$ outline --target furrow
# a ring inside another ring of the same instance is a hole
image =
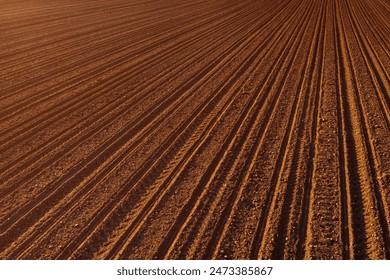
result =
[[[390,128],[389,69],[390,3],[385,0],[261,0],[257,1],[177,0],[48,1],[6,0],[1,3],[0,20],[0,187],[0,259],[260,259],[390,259]]]
[[[216,17],[213,13],[209,13],[214,17],[203,19],[195,24],[191,21],[189,21],[190,28],[187,26],[179,26],[168,31],[168,34],[158,34],[155,36],[160,37],[160,41],[153,37],[145,39],[141,48],[133,50],[124,56],[120,56],[115,59],[111,59],[109,63],[104,63],[99,67],[95,67],[82,75],[78,75],[70,80],[66,80],[62,83],[56,85],[48,91],[44,91],[40,94],[34,95],[29,98],[25,98],[23,102],[19,102],[13,106],[9,106],[5,111],[3,108],[1,122],[29,108],[34,108],[36,111],[36,105],[61,96],[60,94],[65,90],[69,91],[77,85],[83,82],[94,80],[95,84],[97,74],[106,72],[114,67],[117,68],[122,65],[127,65],[131,59],[137,58],[133,63],[137,62],[140,59],[144,61],[154,55],[153,51],[160,50],[161,53],[164,48],[161,48],[162,44],[166,49],[177,42],[176,39],[180,38],[183,43],[187,37],[191,38],[191,32],[196,31],[201,34],[202,28],[207,28],[209,24],[215,20],[223,19],[224,14],[217,14]],[[145,57],[145,53],[149,53],[149,57]],[[144,57],[138,58],[141,54]],[[93,66],[89,61],[88,65]],[[136,43],[140,45],[141,41]],[[12,92],[12,94],[16,94],[16,92]]]
[[[159,17],[154,17],[153,22],[146,18],[144,13],[138,13],[142,16],[139,21],[131,20],[123,21],[129,17],[128,13],[120,19],[116,18],[117,22],[112,22],[111,18],[104,21],[91,23],[91,26],[95,28],[79,34],[85,37],[72,37],[73,40],[64,39],[58,40],[58,45],[50,44],[48,50],[42,49],[36,54],[27,52],[29,50],[23,50],[23,56],[19,55],[14,60],[4,61],[2,71],[4,71],[3,79],[12,72],[13,78],[18,74],[22,74],[25,70],[23,66],[29,62],[35,66],[35,70],[44,69],[49,65],[54,65],[61,56],[65,56],[69,59],[70,57],[81,56],[87,54],[92,51],[100,51],[100,55],[104,54],[101,50],[105,45],[109,45],[113,41],[125,41],[125,39],[131,37],[135,42],[139,34],[140,39],[145,36],[146,31],[152,34],[160,33],[166,28],[163,23],[172,21],[177,18],[171,18],[167,21],[167,15],[158,10]],[[88,40],[93,40],[93,43],[86,47],[83,46],[82,51],[76,52],[81,47],[77,44],[81,39]],[[129,47],[127,41],[126,44],[116,45],[110,49],[110,52],[121,49],[125,46]],[[111,23],[110,25],[96,29],[96,25],[100,25],[105,22]],[[45,60],[37,67],[34,63],[40,59]],[[56,48],[56,53],[46,52]],[[124,32],[123,29],[127,27],[134,27]],[[8,95],[2,95],[1,100],[5,99]],[[77,29],[79,32],[82,26],[78,26]],[[69,31],[61,30],[61,34]],[[144,20],[147,24],[140,25]],[[49,60],[47,55],[53,56]],[[161,27],[161,31],[158,30],[157,26]],[[183,15],[188,16],[191,12]],[[182,15],[176,17],[179,18],[184,16]],[[42,44],[37,46],[42,48]],[[11,54],[15,55],[14,50]],[[98,38],[94,37],[98,34]]]
[[[127,95],[122,95],[119,99],[119,103],[117,99],[111,106],[105,105],[108,112],[119,106],[125,108],[122,110],[118,110],[118,112],[112,120],[107,124],[112,124],[119,117],[124,113],[130,109],[124,105],[128,103],[133,104],[133,107],[143,99],[134,98],[137,96],[132,97],[135,99],[128,99]],[[166,82],[165,73],[167,74],[171,73],[171,77],[184,71],[189,67],[190,63],[186,64],[181,60],[181,64],[187,68],[182,68],[174,65],[170,68],[157,76],[159,78],[158,82],[162,83]],[[161,84],[154,85],[150,83],[149,85],[150,81],[146,81],[144,85],[139,85],[138,89],[143,89],[136,95],[141,97],[146,95],[142,93],[147,91],[145,90],[153,91],[153,88],[158,89],[156,88],[161,88]],[[194,53],[194,57],[188,60],[193,63],[196,57],[195,54],[200,52],[200,50]],[[92,113],[92,117],[95,123],[99,122],[99,118],[95,118]],[[42,143],[41,147],[47,148],[47,143]],[[209,51],[206,49],[201,52],[201,53],[205,54]],[[20,163],[21,159],[20,158],[15,161],[15,163]],[[176,67],[176,71],[170,73],[170,71]],[[57,139],[58,135],[55,135],[51,138]],[[60,135],[64,135],[64,131],[61,131]],[[235,35],[233,32],[229,38]],[[90,117],[91,112],[86,116]],[[138,92],[138,90],[136,89],[133,91]],[[141,73],[145,70],[141,69]],[[213,47],[208,47],[209,50]],[[105,126],[100,125],[101,128]],[[5,179],[7,177],[2,177]],[[3,172],[6,170],[2,170]],[[20,170],[20,168],[17,169]]]
[[[67,25],[56,18],[54,22],[60,25],[61,30],[55,32],[43,34],[39,36],[41,30],[48,27],[53,28],[53,20],[50,20],[48,26],[39,26],[38,32],[34,32],[29,24],[29,32],[31,32],[31,38],[23,37],[22,41],[12,40],[10,44],[3,44],[5,55],[0,56],[3,59],[14,56],[17,54],[23,55],[28,54],[28,51],[55,43],[61,43],[70,39],[76,38],[93,31],[96,30],[96,24],[100,24],[109,23],[109,25],[102,28],[100,31],[117,26],[118,28],[118,23],[124,24],[132,22],[136,24],[138,23],[134,21],[134,16],[142,16],[145,21],[145,16],[149,15],[149,13],[157,11],[160,13],[166,10],[172,10],[172,8],[190,7],[194,5],[194,3],[179,6],[177,5],[164,5],[164,9],[158,8],[148,10],[145,14],[145,11],[136,13],[131,15],[128,12],[121,16],[109,19],[102,17],[103,20],[97,22],[89,23],[87,19],[94,19],[90,15],[83,13],[84,18],[80,19],[81,24],[75,27],[75,22],[73,18],[69,18],[69,16],[65,16],[66,20],[72,19],[70,26],[70,28],[64,29]],[[130,15],[132,20],[123,22],[123,19],[129,18]],[[107,14],[110,10],[106,10],[101,13]],[[18,35],[14,29],[13,36]],[[154,21],[160,17],[153,17]],[[68,34],[72,34],[73,35],[65,36]],[[8,48],[13,51],[9,52]]]
[[[356,15],[352,10],[351,6],[348,4],[348,11],[351,22],[358,45],[368,71],[367,71],[370,75],[372,84],[375,88],[377,94],[376,95],[380,102],[379,104],[383,113],[386,123],[388,129],[390,129],[390,114],[388,104],[390,104],[390,98],[388,94],[386,89],[390,88],[390,79],[385,67],[379,58],[373,47],[361,28]]]
[[[362,76],[360,69],[362,68],[358,63],[359,55],[351,56],[351,47],[353,40],[347,41],[347,46],[350,53],[349,59],[351,62],[351,66],[352,72],[355,78],[353,81],[356,89],[356,106],[359,114],[361,134],[363,143],[362,144],[366,151],[367,172],[372,178],[373,187],[369,191],[374,194],[372,199],[374,204],[371,209],[377,208],[378,213],[378,217],[374,217],[376,223],[377,219],[380,223],[381,229],[383,233],[383,239],[386,258],[390,258],[390,243],[389,222],[390,214],[389,203],[386,188],[382,185],[382,181],[378,177],[382,175],[379,169],[379,160],[376,155],[377,155],[376,150],[378,146],[373,143],[380,137],[372,134],[372,127],[380,128],[382,121],[378,118],[374,121],[372,121],[367,117],[372,114],[372,111],[376,111],[375,107],[382,107],[372,103],[372,97],[368,101],[366,97],[369,91],[358,86],[359,81],[361,83]],[[390,139],[390,127],[387,122],[385,126],[384,133],[380,138],[384,139]],[[349,13],[347,17],[353,29],[353,23],[354,15],[350,13],[351,11],[347,6],[344,10]],[[384,88],[390,88],[390,83],[384,79],[383,83],[387,84]],[[387,147],[389,146],[390,142],[385,140],[384,140]],[[384,162],[388,161],[389,157],[389,153],[387,151],[387,158]],[[358,41],[355,28],[354,33],[355,37]],[[382,149],[382,153],[378,154],[386,153],[386,149]],[[355,20],[355,27],[360,25]],[[380,237],[377,237],[377,241],[381,242]],[[362,56],[365,57],[365,53],[361,51]],[[348,3],[343,4],[348,6]],[[385,77],[381,76],[382,80]],[[366,40],[364,43],[368,44]],[[380,68],[378,66],[373,68]]]
[[[334,134],[341,135],[341,122],[337,131],[338,122],[342,119],[337,117],[341,110],[337,104],[335,83],[331,82],[337,76],[333,67],[327,67],[327,65],[335,65],[333,37],[334,28],[330,28],[333,22],[333,12],[332,3],[328,3],[326,27],[323,42],[323,52],[321,75],[321,86],[319,90],[321,94],[318,106],[318,111],[315,124],[311,134],[316,136],[313,140],[311,151],[309,173],[311,180],[308,184],[309,188],[305,195],[306,202],[301,210],[304,216],[300,224],[300,234],[302,238],[299,245],[298,258],[313,259],[344,259],[349,257],[348,225],[346,212],[347,202],[343,180],[338,171],[343,164],[338,159],[343,157],[342,139],[335,138]]]
[[[293,98],[290,103],[291,107],[289,105],[288,114],[286,117],[286,124],[279,149],[279,153],[276,159],[274,170],[270,179],[270,187],[262,208],[262,215],[256,227],[254,232],[250,257],[252,259],[270,258],[266,256],[273,249],[267,248],[267,231],[268,223],[272,218],[272,210],[279,201],[277,197],[280,185],[277,183],[281,180],[282,172],[287,160],[287,149],[294,133],[293,127],[297,121],[297,117],[299,113],[299,104],[301,101],[301,96],[298,92],[298,89],[301,88],[304,81],[301,79],[297,85],[290,85],[289,93]],[[306,9],[306,16],[302,16],[303,20],[300,29],[302,33],[303,41],[313,41],[315,34],[313,33],[311,38],[304,40],[305,36],[310,36],[309,27],[317,25],[310,22],[314,19],[309,16],[314,12],[314,3]],[[300,56],[298,61],[306,61],[307,68],[310,64],[308,64],[310,45],[307,54],[297,52],[299,49],[304,48],[301,42],[294,45],[294,53],[292,54],[291,63],[296,62],[299,53]],[[305,68],[297,63],[293,66],[299,68],[294,71],[301,71],[303,77]],[[293,72],[293,68],[285,73],[287,78],[289,73]],[[286,77],[286,81],[283,87],[287,86],[288,82]],[[278,238],[278,236],[271,236],[271,238]]]
[[[339,91],[342,106],[342,110],[345,127],[344,133],[345,157],[346,185],[349,190],[351,200],[349,217],[352,228],[350,236],[352,256],[356,259],[376,258],[384,258],[383,233],[383,228],[378,224],[380,220],[378,216],[382,214],[379,210],[375,196],[373,177],[369,165],[367,157],[367,147],[365,146],[364,135],[361,125],[362,119],[359,115],[357,106],[358,90],[354,73],[348,39],[345,34],[346,30],[345,24],[342,15],[342,8],[340,3],[336,2],[336,15],[337,41],[339,64],[339,74],[340,78]]]
[[[155,200],[153,199],[149,200],[153,202]],[[178,153],[181,154],[181,152]],[[160,179],[161,179],[161,178],[160,177]],[[131,228],[131,227],[130,226],[130,228]]]
[[[198,208],[201,203],[205,203],[206,195],[210,195],[210,186],[215,180],[216,176],[220,174],[224,162],[233,149],[234,145],[242,147],[242,143],[236,144],[238,136],[241,136],[241,141],[245,141],[245,135],[249,134],[247,128],[243,137],[240,132],[245,126],[244,123],[253,124],[253,120],[257,115],[253,112],[259,110],[258,107],[259,92],[255,92],[252,98],[248,102],[241,115],[225,141],[220,150],[214,158],[214,164],[213,162],[209,165],[209,169],[205,173],[206,176],[202,177],[199,182],[197,188],[199,191],[194,191],[192,197],[182,209],[182,210],[167,233],[165,238],[153,256],[153,258],[161,259],[169,255],[172,249],[172,245],[188,223],[188,219],[192,218],[196,211],[201,211]],[[251,72],[258,70],[258,64],[252,68]],[[261,58],[260,54],[256,54],[255,57]],[[249,73],[249,78],[253,73]],[[209,196],[206,200],[210,200]],[[260,50],[263,50],[262,45]],[[247,80],[242,83],[245,84]],[[261,60],[256,63],[260,63]]]
[[[316,138],[316,128],[318,117],[318,104],[319,96],[322,91],[321,85],[323,46],[323,38],[325,22],[325,3],[322,1],[316,16],[318,19],[314,27],[309,54],[301,83],[298,88],[297,107],[294,123],[288,142],[290,146],[287,150],[284,165],[286,167],[280,169],[280,173],[276,184],[279,190],[270,211],[268,223],[266,226],[262,243],[262,247],[266,249],[267,254],[261,258],[281,259],[302,258],[299,252],[300,248],[304,242],[305,236],[299,233],[305,232],[307,222],[307,217],[310,189],[313,184],[311,174],[313,168],[314,152],[314,142]]]
[[[236,168],[238,166],[237,159],[240,155],[230,155],[231,151],[234,150],[233,145],[240,147],[241,151],[247,150],[247,157],[253,154],[252,152],[248,152],[248,148],[244,148],[248,139],[260,139],[260,136],[253,136],[247,137],[248,133],[253,134],[257,129],[261,132],[264,128],[260,121],[271,119],[266,113],[253,113],[253,111],[264,110],[264,105],[268,108],[274,108],[276,100],[274,95],[268,96],[262,95],[257,105],[254,101],[251,110],[253,115],[246,117],[248,126],[241,126],[240,129],[245,131],[236,133],[240,136],[240,140],[233,139],[222,158],[218,157],[225,161],[226,163],[221,162],[214,172],[217,177],[221,178],[226,183],[216,182],[216,179],[210,178],[208,182],[204,187],[204,190],[202,194],[202,199],[199,199],[197,205],[201,209],[193,209],[187,217],[193,219],[195,214],[205,212],[205,207],[213,209],[208,215],[211,215],[206,221],[210,219],[210,217],[216,215],[212,213],[219,212],[218,216],[227,217],[230,210],[229,206],[233,204],[234,200],[237,196],[237,192],[238,188],[234,187],[234,178],[240,176],[227,170]],[[222,230],[222,226],[225,223],[219,223],[220,228],[216,228],[211,231],[214,232],[213,237],[208,242],[209,245],[214,245],[216,243],[214,239],[218,236]],[[266,81],[271,78],[272,69],[281,69],[273,65],[266,76],[267,77],[261,87],[263,87],[267,84],[274,84],[274,81]],[[220,203],[224,200],[226,204],[224,210],[216,210],[220,205],[215,205]],[[206,249],[206,254],[199,257],[203,258],[209,258],[211,257]],[[258,93],[267,91],[269,91],[263,88],[254,90]],[[283,55],[276,55],[276,57],[281,57],[277,61],[279,64],[283,59]],[[195,235],[203,236],[205,232],[197,232],[192,234]],[[204,236],[203,238],[193,238],[197,241],[205,242]],[[244,166],[241,170],[246,172],[247,168]],[[217,195],[218,199],[213,198],[211,195]],[[197,248],[195,251],[199,252],[204,251]],[[209,252],[214,247],[210,246],[208,248]],[[210,203],[214,202],[212,206],[205,203]],[[283,34],[282,29],[281,29],[279,34]],[[196,247],[195,243],[190,247]],[[217,170],[219,169],[226,168],[226,170]],[[217,187],[218,186],[218,191],[213,189]],[[183,223],[183,230],[186,225]],[[262,120],[258,118],[262,115]],[[228,176],[225,181],[224,176]],[[168,240],[171,235],[167,235]],[[267,98],[269,100],[264,100],[263,98]],[[257,128],[252,131],[251,128]],[[192,229],[196,231],[200,229]],[[191,237],[187,237],[191,240]]]

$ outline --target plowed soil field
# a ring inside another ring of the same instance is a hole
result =
[[[14,0],[0,0],[0,259],[390,259],[390,2],[386,0],[206,0],[100,0]]]

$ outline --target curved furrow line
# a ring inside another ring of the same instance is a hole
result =
[[[203,179],[208,181],[202,184],[203,188],[202,193],[198,196],[196,201],[190,212],[186,214],[185,221],[180,221],[176,226],[175,232],[169,232],[166,236],[164,243],[156,254],[157,258],[167,257],[171,256],[175,245],[184,231],[191,231],[186,238],[190,242],[196,241],[195,236],[203,236],[204,232],[199,234],[199,224],[191,229],[187,229],[189,223],[206,223],[215,212],[216,207],[225,198],[227,190],[227,186],[232,184],[223,184],[217,180],[222,180],[229,182],[233,180],[228,178],[235,178],[237,174],[231,172],[237,168],[239,164],[239,159],[254,154],[250,152],[246,155],[241,155],[250,148],[245,148],[250,140],[259,138],[252,135],[257,130],[261,130],[265,126],[260,122],[271,119],[265,112],[259,113],[267,108],[274,108],[276,97],[272,95],[259,95],[259,93],[269,91],[264,88],[266,85],[275,84],[275,69],[280,69],[280,66],[275,66],[283,60],[282,50],[275,56],[279,58],[269,69],[263,80],[254,92],[258,93],[253,97],[254,101],[248,102],[247,108],[250,105],[245,118],[245,123],[241,124],[234,136],[231,140],[223,155],[219,157],[219,161],[216,165],[210,164],[215,167],[208,179]],[[268,56],[271,49],[275,51],[273,48],[280,39],[283,34],[283,28],[279,28],[278,35],[271,33],[274,40],[273,44],[269,44],[265,53],[261,55],[261,61]],[[232,198],[237,196],[233,188],[230,198],[225,200],[227,210],[231,204]],[[180,250],[180,258],[185,258],[185,251],[189,250],[186,246],[191,246],[191,244],[186,244]],[[238,149],[240,151],[238,156],[229,152]],[[204,213],[202,219],[195,217],[201,213]],[[260,69],[261,65],[256,65],[254,71]],[[289,27],[289,22],[284,22],[285,28]],[[222,211],[219,215],[226,217],[226,213]],[[212,191],[218,186],[218,190]],[[219,232],[217,229],[212,231]],[[273,111],[269,109],[268,113]],[[242,171],[246,170],[245,166]],[[262,43],[267,43],[266,40]],[[252,136],[248,137],[249,133]],[[202,250],[195,250],[199,252]]]
[[[351,256],[355,259],[361,259],[372,258],[376,259],[385,257],[385,253],[383,243],[384,230],[382,225],[378,224],[383,213],[378,210],[378,203],[375,196],[374,176],[372,176],[368,160],[369,155],[364,154],[367,150],[364,137],[364,130],[361,125],[362,119],[358,112],[358,89],[354,74],[353,61],[346,33],[345,24],[342,17],[342,8],[340,3],[336,2],[336,39],[339,61],[338,70],[340,79],[339,86],[340,101],[342,105],[342,116],[344,120],[345,128],[344,132],[345,158],[346,184],[351,197],[351,201],[349,217],[352,228],[350,236],[351,248]]]
[[[184,26],[180,25],[170,30],[166,33],[158,34],[154,37],[147,38],[140,42],[135,43],[141,46],[139,49],[135,49],[130,52],[127,51],[125,56],[120,56],[114,59],[111,58],[109,63],[104,64],[99,67],[95,67],[80,77],[80,76],[73,77],[73,80],[67,80],[61,84],[57,84],[55,88],[50,88],[49,93],[47,91],[34,95],[29,98],[25,98],[22,102],[15,103],[14,106],[8,106],[7,109],[3,109],[1,115],[6,115],[0,119],[8,118],[39,103],[57,97],[59,93],[57,91],[62,92],[65,87],[76,84],[82,80],[90,80],[95,79],[94,75],[106,71],[112,67],[122,65],[143,54],[147,51],[150,52],[157,49],[161,50],[161,46],[164,44],[172,43],[179,38],[185,41],[184,35],[188,36],[195,30],[200,34],[203,27],[207,29],[210,23],[224,18],[223,12],[219,13],[216,16],[214,10],[206,15],[212,15],[211,18],[203,16],[197,17],[202,20],[194,24],[194,19],[186,21],[190,24]],[[64,72],[57,70],[55,75],[62,76]],[[90,66],[93,61],[88,59],[86,61]],[[18,91],[13,91],[9,94],[16,95]],[[23,88],[22,92],[26,92],[27,88]],[[105,56],[109,57],[113,54],[110,53]],[[231,13],[235,13],[235,9],[232,9]],[[156,36],[162,39],[160,40],[156,40]],[[37,84],[42,84],[39,80]],[[72,69],[74,72],[76,69]],[[149,55],[154,55],[153,53]],[[128,50],[129,48],[124,49]]]
[[[140,91],[138,95],[143,96],[143,93],[149,91],[153,91],[153,89],[161,88],[161,83],[166,83],[166,74],[171,74],[171,78],[174,76],[186,71],[192,64],[190,63],[194,63],[197,58],[196,54],[201,53],[202,55],[206,54],[215,46],[219,44],[225,42],[220,38],[216,44],[214,41],[214,44],[201,52],[200,51],[201,49],[193,53],[194,57],[186,57],[189,63],[185,63],[187,60],[181,61],[181,65],[174,65],[161,73],[155,77],[160,84],[155,85],[156,81],[146,81],[145,83],[138,86],[139,90],[135,89],[136,92]],[[99,108],[97,108],[97,112],[103,117],[105,111],[109,112],[116,108],[118,112],[107,125],[98,125],[101,127],[107,126],[111,124],[117,120],[128,108],[128,103],[134,106],[141,101],[136,99],[132,99],[128,100],[127,96],[123,96],[118,103],[118,99],[113,105],[109,106],[105,105],[106,107],[102,114],[102,112],[98,112]],[[59,135],[60,135],[65,136],[67,131],[72,132],[73,125],[65,131],[61,131],[58,135],[54,135],[49,141],[44,143],[39,146],[39,148],[47,148],[50,140],[56,140]],[[92,118],[94,123],[97,123],[101,121],[101,118],[98,118],[92,113],[86,117],[88,118]],[[13,162],[14,164],[18,163],[19,164],[23,162],[23,158],[19,158]],[[10,164],[1,170],[4,175],[5,170],[14,165]],[[233,37],[237,32],[232,32],[226,40]],[[3,181],[7,179],[7,176],[2,176]],[[118,110],[118,106],[123,108],[122,110]],[[85,122],[84,119],[80,119],[80,122]],[[22,170],[19,166],[16,170]],[[85,126],[90,126],[90,124],[86,123]],[[57,145],[55,141],[52,145]],[[34,155],[33,152],[38,153],[35,151],[30,152]],[[248,21],[249,25],[252,22]],[[28,152],[25,156],[30,154]],[[180,67],[185,65],[185,67]],[[172,70],[176,70],[172,72]]]
[[[81,172],[75,172],[76,175],[72,175],[72,177],[76,177],[77,175],[77,173],[83,173]],[[126,137],[129,133],[130,135],[132,131],[125,133]],[[106,153],[110,152],[109,150],[105,149],[104,152]],[[72,169],[79,170],[78,166],[74,166],[76,167]],[[57,189],[56,190],[57,194],[61,189],[61,188]],[[66,180],[62,177],[61,180],[62,181]],[[175,99],[172,97],[170,97],[170,100]],[[174,104],[170,107],[175,107]],[[153,111],[152,113],[148,116],[153,115]],[[42,201],[41,197],[39,200],[42,202]],[[207,76],[203,79],[208,78],[208,76]],[[55,185],[61,185],[59,183]],[[12,225],[8,223],[10,227]],[[207,68],[209,68],[213,66],[213,65],[209,67]],[[198,77],[195,77],[195,81],[196,79]],[[135,127],[133,126],[128,126],[131,127]],[[84,168],[81,169],[85,169],[85,166]],[[221,63],[221,61],[218,62]],[[70,173],[74,174],[71,172],[70,172]],[[206,69],[205,71],[207,72]],[[216,71],[218,70],[213,70]],[[92,153],[95,154],[97,153]],[[42,204],[44,203],[39,203]],[[20,216],[22,215],[17,215]],[[155,109],[154,111],[156,111]],[[121,138],[123,138],[122,136]],[[118,142],[117,140],[116,142]],[[113,146],[112,144],[111,146]]]

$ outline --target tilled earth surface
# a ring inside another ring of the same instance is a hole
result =
[[[5,259],[390,259],[390,76],[390,2],[386,0],[263,0],[256,1],[105,0],[0,1],[0,258]]]

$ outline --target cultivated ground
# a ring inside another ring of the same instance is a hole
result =
[[[390,259],[390,44],[390,2],[386,0],[225,0],[152,0],[55,0],[0,0],[0,259]]]

